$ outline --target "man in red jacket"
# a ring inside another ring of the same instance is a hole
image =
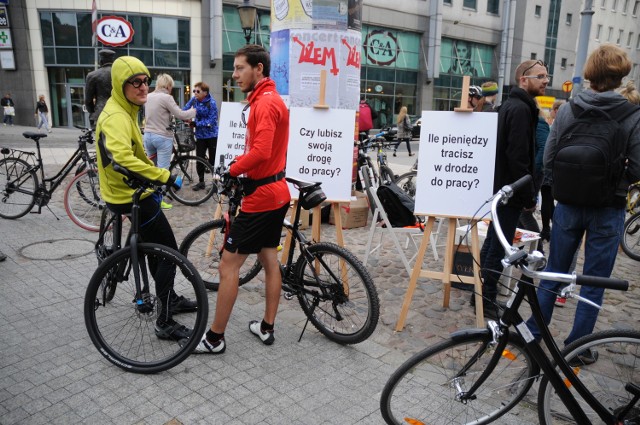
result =
[[[240,268],[249,254],[256,253],[265,271],[266,291],[266,303],[263,321],[250,321],[248,329],[266,345],[271,345],[274,341],[273,327],[280,298],[281,278],[277,256],[277,247],[279,243],[283,220],[289,207],[290,197],[284,174],[289,135],[289,114],[286,106],[276,90],[275,82],[269,78],[270,70],[270,56],[263,47],[256,45],[246,45],[235,54],[233,78],[244,93],[250,93],[248,97],[250,112],[246,128],[245,153],[236,158],[229,171],[232,177],[245,176],[258,188],[243,198],[241,209],[230,230],[219,266],[220,282],[213,324],[203,337],[195,352],[217,354],[223,353],[226,348],[224,332],[237,296]]]

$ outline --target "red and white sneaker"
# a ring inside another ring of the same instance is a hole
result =
[[[555,302],[555,306],[560,307],[564,307],[566,304],[566,298],[564,297],[557,297]]]

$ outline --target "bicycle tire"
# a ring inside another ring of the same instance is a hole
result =
[[[611,412],[620,412],[633,397],[624,388],[628,382],[639,384],[640,380],[640,332],[633,330],[608,330],[585,336],[566,346],[561,353],[567,361],[574,359],[579,362],[578,355],[589,349],[598,351],[597,362],[587,365],[575,366],[574,370],[580,380],[595,397]],[[547,378],[542,378],[538,394],[538,404],[539,420],[542,425],[559,424],[572,424],[576,423],[558,396]],[[572,386],[572,393],[593,424],[601,424],[601,420],[597,415],[578,394]],[[633,419],[628,423],[638,423],[640,419],[640,406],[634,406],[626,419]]]
[[[413,171],[401,175],[395,180],[395,184],[404,192],[408,195],[413,199],[415,199],[416,191],[417,176],[417,172]]]
[[[224,229],[226,225],[226,219],[220,219],[207,222],[200,225],[187,234],[180,245],[179,252],[186,257],[196,268],[202,277],[205,288],[213,291],[217,291],[219,287],[219,276],[218,271],[221,254],[224,243]],[[239,281],[239,287],[255,278],[262,268],[256,254],[250,254],[245,261],[240,270]],[[212,236],[211,245],[208,244]]]
[[[101,215],[99,236],[94,249],[96,256],[99,265],[119,248],[116,239],[116,227],[115,220],[121,220],[121,218],[111,212],[108,208],[104,208]],[[112,300],[117,288],[117,276],[120,274],[111,269],[103,281],[104,300],[108,302]]]
[[[303,253],[298,259],[294,271],[295,283],[304,285],[297,294],[299,302],[305,314],[316,328],[332,341],[342,344],[355,344],[366,340],[376,328],[379,316],[379,300],[376,288],[367,270],[355,256],[344,248],[332,243],[320,242],[309,246],[305,249],[315,260],[313,265],[308,263]],[[314,270],[317,270],[320,282],[316,281]],[[344,293],[347,286],[349,293]]]
[[[626,255],[635,260],[640,262],[640,213],[636,213],[625,221],[623,234],[621,240],[621,246]]]
[[[476,391],[474,400],[456,401],[457,388],[469,389],[486,368],[496,348],[490,344],[492,337],[487,328],[458,332],[447,339],[416,354],[406,361],[391,375],[382,392],[380,402],[380,408],[383,418],[387,424],[426,423],[486,424],[496,420],[516,405],[525,395],[532,385],[540,369],[519,340],[510,338],[493,372]],[[469,366],[461,377],[455,378],[466,366]],[[474,356],[478,356],[477,361],[470,365],[469,363]]]
[[[380,165],[379,168],[381,182],[385,184],[396,181],[396,176],[393,172],[388,166],[384,165]]]
[[[174,319],[191,329],[191,337],[180,342],[157,338],[154,329],[156,320],[162,309],[162,301],[157,298],[154,284],[148,285],[150,305],[148,312],[140,312],[135,302],[135,286],[133,273],[122,274],[122,270],[129,270],[131,247],[126,247],[117,251],[104,260],[95,272],[90,281],[85,295],[84,310],[85,325],[92,341],[98,350],[108,361],[129,372],[146,374],[160,372],[176,366],[190,355],[206,330],[208,318],[208,299],[200,277],[193,265],[183,256],[174,250],[162,245],[142,242],[138,247],[139,265],[147,265],[146,272],[152,282],[152,274],[148,267],[151,261],[165,261],[175,267],[174,289],[177,294],[197,301],[197,312],[174,314]],[[117,283],[117,288],[111,301],[105,300],[104,280],[113,277],[114,273],[120,273]]]
[[[65,189],[64,196],[64,207],[67,214],[74,223],[83,229],[96,232],[100,231],[100,223],[102,214],[102,210],[106,208],[103,201],[100,196],[98,173],[97,169],[87,169],[72,179]]]
[[[36,194],[39,184],[37,173],[33,170],[28,169],[32,167],[29,163],[19,158],[10,157],[0,160],[0,217],[7,219],[17,219],[27,214],[34,206],[36,202]],[[18,178],[20,179],[17,183],[12,183],[10,188],[9,182]]]
[[[217,187],[213,182],[214,170],[207,160],[197,156],[180,156],[171,162],[169,169],[172,175],[178,175],[182,177],[182,188],[176,191],[173,187],[169,187],[168,192],[172,198],[185,205],[192,206],[196,206],[203,203],[213,196],[215,191],[217,198]],[[205,171],[205,189],[196,191],[191,188],[199,182],[197,171],[197,165],[203,166]]]

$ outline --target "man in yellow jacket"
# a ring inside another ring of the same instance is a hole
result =
[[[97,157],[101,195],[110,210],[121,215],[131,213],[133,189],[126,184],[123,175],[114,169],[114,163],[125,169],[134,176],[160,184],[172,185],[178,189],[181,185],[181,178],[170,175],[168,170],[156,167],[146,156],[138,121],[138,113],[141,106],[146,102],[151,78],[148,69],[141,61],[134,57],[125,56],[119,58],[113,63],[111,71],[112,85],[111,95],[98,119],[96,130],[96,138],[98,142]],[[172,319],[175,314],[195,311],[197,307],[195,302],[177,295],[173,289],[174,266],[161,262],[150,266],[152,275],[156,283],[156,291],[162,307],[155,325],[155,332],[159,338],[179,341],[190,336],[191,330]],[[144,242],[158,243],[177,250],[177,244],[171,227],[160,207],[160,197],[150,193],[142,196],[140,203],[140,236]]]

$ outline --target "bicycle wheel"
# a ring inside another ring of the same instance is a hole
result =
[[[77,225],[85,230],[96,231],[100,231],[100,220],[105,206],[103,201],[100,196],[98,173],[97,169],[87,169],[74,177],[65,189],[64,198],[64,204],[65,210],[70,219]]]
[[[15,219],[24,216],[34,207],[36,199],[35,195],[39,185],[37,175],[35,171],[28,169],[32,166],[22,159],[10,157],[0,160],[0,217],[7,219]]]
[[[539,369],[524,347],[517,340],[509,340],[491,374],[476,391],[473,399],[460,401],[458,397],[459,392],[468,390],[487,367],[495,351],[495,346],[490,344],[492,338],[489,331],[477,329],[462,332],[416,354],[400,366],[388,380],[381,395],[380,407],[383,418],[389,424],[421,423],[458,424],[485,424],[494,421],[515,406],[524,396],[532,385]]]
[[[413,199],[415,199],[416,189],[417,176],[417,172],[412,171],[401,175],[395,180],[396,185],[401,189]]]
[[[297,294],[301,306],[305,314],[317,329],[331,340],[343,344],[354,344],[366,340],[376,328],[379,316],[379,301],[376,289],[368,272],[356,257],[345,249],[332,243],[321,242],[307,246],[307,252],[315,260],[310,264],[302,253],[297,261],[294,272],[296,283],[303,286]]]
[[[131,248],[125,247],[105,259],[95,272],[90,281],[85,295],[84,312],[86,327],[93,343],[101,354],[112,363],[127,371],[137,373],[154,373],[166,370],[179,364],[191,353],[206,330],[208,317],[208,304],[207,295],[199,275],[193,266],[181,255],[176,251],[160,244],[140,243],[138,249],[141,282],[147,275],[149,280],[146,286],[142,281],[145,302],[140,304],[135,303],[135,285],[133,273],[130,266]],[[149,264],[168,263],[175,269],[174,289],[177,294],[197,301],[197,312],[174,314],[174,319],[192,330],[190,339],[176,341],[158,338],[155,333],[155,321],[164,309],[164,301],[158,297]],[[117,286],[112,299],[108,300],[106,294],[113,278],[117,279]]]
[[[394,182],[396,178],[395,174],[393,172],[388,166],[384,165],[380,165],[379,169],[381,181],[384,183],[387,183]]]
[[[197,156],[179,156],[171,164],[169,169],[172,175],[178,175],[182,177],[183,187],[178,191],[169,187],[169,192],[172,198],[185,205],[193,206],[200,205],[214,195],[217,199],[217,187],[213,182],[214,170],[207,160]],[[193,188],[199,181],[197,170],[198,166],[205,170],[205,188],[200,190],[193,190]]]
[[[193,264],[200,274],[203,280],[205,288],[214,291],[218,290],[220,280],[218,272],[220,258],[224,243],[224,229],[226,224],[226,220],[220,219],[201,224],[190,232],[184,239],[179,247],[179,251]],[[260,262],[258,261],[257,254],[250,254],[245,261],[240,270],[239,286],[248,282],[256,276],[260,271],[262,267]]]
[[[624,388],[627,383],[640,383],[640,332],[632,330],[609,330],[585,336],[568,345],[563,351],[564,358],[569,361],[580,380],[608,411],[612,413],[620,413],[634,397]],[[539,389],[538,402],[539,419],[541,424],[572,424],[576,423],[546,378],[542,378]],[[579,395],[575,389],[571,387],[573,394],[589,418],[592,424],[600,424],[604,423]],[[640,406],[634,406],[624,419],[631,423],[640,423]],[[595,362],[587,365],[583,356],[590,349]]]
[[[637,261],[640,261],[640,213],[636,213],[626,220],[621,241],[621,246],[624,252],[631,258]]]

